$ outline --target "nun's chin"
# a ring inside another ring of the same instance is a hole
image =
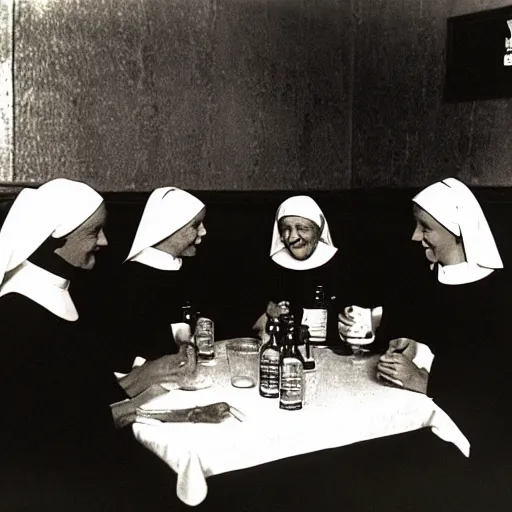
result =
[[[94,255],[90,255],[84,263],[84,264],[79,267],[80,269],[88,271],[93,269],[96,265],[96,256]]]
[[[304,261],[308,259],[311,255],[313,251],[312,252],[309,248],[305,248],[295,249],[289,248],[288,250],[291,256],[295,259],[300,261]]]
[[[425,253],[426,258],[429,262],[434,263],[436,263],[437,262],[437,258],[434,252],[431,248],[426,248]]]
[[[188,247],[180,254],[180,257],[194,257],[197,253],[197,249],[195,245],[192,245]]]

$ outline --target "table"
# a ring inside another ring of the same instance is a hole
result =
[[[354,364],[351,358],[337,355],[327,349],[315,349],[316,371],[306,373],[304,409],[297,411],[286,411],[279,409],[278,399],[267,399],[259,396],[258,388],[240,389],[231,387],[225,349],[226,341],[216,343],[217,353],[215,366],[203,367],[201,371],[210,372],[213,379],[212,387],[198,391],[171,390],[168,394],[158,397],[145,406],[150,409],[176,409],[224,401],[244,412],[245,421],[240,422],[232,417],[220,424],[161,423],[138,418],[133,426],[135,437],[168,464],[177,474],[177,495],[185,503],[192,506],[200,504],[207,496],[206,478],[230,471],[234,471],[293,456],[429,427],[441,438],[456,445],[468,457],[470,444],[447,414],[425,395],[384,385],[375,378],[375,368],[378,356],[369,357],[364,362]]]

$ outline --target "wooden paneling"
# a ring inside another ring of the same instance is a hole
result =
[[[357,21],[355,31],[355,68],[354,75],[352,175],[354,187],[410,187],[423,186],[443,177],[456,176],[473,185],[496,186],[512,186],[512,150],[510,144],[512,129],[512,99],[445,104],[442,99],[443,88],[446,17],[511,4],[503,1],[390,0],[354,0],[354,11]]]
[[[19,0],[16,4],[16,181],[41,181],[59,176],[81,179],[102,190],[145,190],[168,184],[194,189],[316,189],[347,188],[350,184],[351,17],[350,2],[333,0],[64,0]]]

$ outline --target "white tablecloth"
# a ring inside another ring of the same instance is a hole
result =
[[[242,411],[246,417],[244,423],[231,418],[220,424],[190,424],[150,422],[140,418],[133,426],[135,436],[144,445],[164,460],[178,474],[177,495],[182,501],[191,506],[200,504],[207,496],[207,477],[309,452],[338,447],[365,440],[411,431],[428,426],[441,438],[457,445],[465,455],[469,457],[469,443],[449,417],[428,396],[380,384],[374,376],[377,356],[370,358],[363,363],[353,364],[350,358],[339,356],[326,349],[315,349],[316,371],[306,374],[306,395],[304,409],[297,411],[286,411],[279,409],[279,400],[260,397],[257,387],[249,389],[238,389],[231,386],[225,352],[225,342],[217,344],[216,366],[202,368],[211,374],[214,383],[212,387],[198,391],[173,390],[147,404],[148,409],[169,409],[184,408],[224,401]]]

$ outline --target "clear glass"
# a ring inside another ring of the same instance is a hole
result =
[[[195,344],[197,348],[198,362],[203,363],[212,361],[215,357],[215,346],[214,325],[212,320],[203,317],[198,319],[194,335]]]
[[[226,349],[227,356],[230,374],[231,383],[234,387],[241,388],[250,388],[255,387],[258,381],[259,365],[259,344],[257,340],[247,340],[239,339],[231,341],[227,344]]]
[[[371,309],[354,306],[350,312],[350,316],[354,322],[349,331],[346,337],[346,341],[351,347],[353,354],[351,357],[353,362],[360,362],[365,360],[370,353],[369,349],[364,347],[374,342],[375,338],[372,325]]]

